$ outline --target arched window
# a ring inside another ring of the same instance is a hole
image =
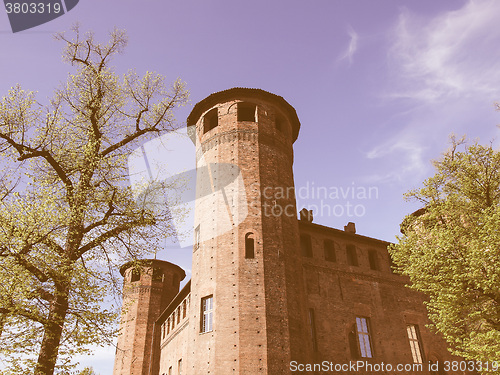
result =
[[[275,118],[275,128],[280,132],[284,132],[284,127],[285,121],[280,115],[276,115]]]
[[[203,132],[204,134],[218,126],[218,110],[219,109],[215,108],[207,112],[207,113],[204,117],[204,127]]]
[[[346,251],[347,261],[348,265],[353,266],[358,266],[358,263],[355,245],[349,244],[347,245],[346,246]]]
[[[368,254],[369,256],[369,261],[370,269],[375,270],[379,270],[378,258],[377,253],[375,250],[369,250]]]
[[[324,240],[324,253],[325,259],[326,261],[335,262],[336,260],[335,248],[334,243],[332,240]]]
[[[306,234],[304,234],[300,236],[300,242],[302,254],[303,256],[312,258],[313,256],[312,247],[311,236]]]
[[[163,282],[164,278],[163,270],[160,268],[153,268],[153,271],[152,280],[158,282]]]
[[[247,259],[251,259],[255,257],[255,250],[254,237],[253,233],[250,232],[245,235],[245,258]]]
[[[237,105],[237,120],[240,121],[245,121],[256,122],[256,105],[251,103],[241,102],[240,101]]]
[[[134,268],[133,270],[132,268],[130,280],[132,282],[139,281],[140,279],[140,274],[139,270],[138,270]]]

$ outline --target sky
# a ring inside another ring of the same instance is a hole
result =
[[[94,30],[97,39],[105,42],[113,27],[127,30],[129,41],[127,50],[112,61],[119,74],[135,69],[140,75],[150,70],[163,74],[169,82],[181,77],[191,92],[190,104],[175,113],[182,124],[194,105],[212,93],[234,87],[259,88],[281,96],[296,109],[301,125],[299,136],[294,145],[294,173],[299,208],[306,207],[314,210],[314,222],[339,229],[351,221],[356,223],[357,233],[394,242],[403,217],[421,207],[415,202],[406,202],[402,195],[407,191],[418,187],[435,172],[430,161],[437,158],[448,148],[450,134],[464,135],[483,144],[498,144],[500,113],[495,110],[495,101],[500,101],[500,2],[495,0],[316,0],[312,1],[282,0],[253,1],[205,0],[166,1],[152,0],[80,0],[77,6],[65,15],[35,28],[12,34],[5,11],[0,11],[0,96],[4,96],[11,87],[20,83],[24,89],[38,91],[38,100],[45,104],[52,92],[74,70],[61,60],[62,44],[52,38],[54,33],[70,29],[78,21],[83,31]],[[115,348],[109,347],[82,361],[102,375],[112,373]],[[190,250],[165,249],[158,257],[178,264],[190,273]],[[338,196],[312,197],[318,187],[338,192]],[[359,195],[361,190],[372,194]]]

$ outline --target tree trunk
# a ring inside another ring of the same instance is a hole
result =
[[[46,325],[45,324],[44,334],[34,375],[53,375],[58,354],[60,342],[66,315],[68,308],[68,287],[64,287],[57,291],[55,298],[51,303],[48,317]]]
[[[0,339],[3,331],[3,327],[6,319],[5,316],[6,314],[0,312]]]

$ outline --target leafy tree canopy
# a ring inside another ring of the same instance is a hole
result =
[[[425,181],[422,188],[407,193],[407,197],[423,202],[424,208],[406,217],[402,225],[403,234],[389,250],[400,272],[410,277],[412,283],[411,287],[427,294],[429,300],[427,304],[433,327],[444,335],[453,353],[468,359],[483,361],[498,361],[500,357],[500,153],[490,146],[466,145],[463,138],[459,142],[452,137],[452,146],[441,159],[434,162],[437,174]]]
[[[104,309],[103,300],[116,284],[115,273],[117,265],[155,251],[159,246],[158,240],[173,233],[168,211],[154,211],[134,201],[128,179],[127,156],[146,140],[177,128],[173,113],[175,108],[187,102],[188,94],[183,83],[178,80],[168,87],[161,75],[149,72],[140,77],[134,70],[120,77],[110,64],[111,60],[123,51],[127,43],[126,32],[114,29],[107,44],[99,44],[92,33],[82,34],[76,26],[71,36],[59,34],[56,38],[65,45],[63,57],[76,71],[68,76],[67,82],[57,89],[47,105],[40,105],[34,93],[15,86],[0,102],[0,154],[3,168],[0,183],[0,355],[9,367],[8,373],[31,373],[40,374],[67,373],[74,355],[85,351],[89,344],[107,344],[111,339],[117,309]]]

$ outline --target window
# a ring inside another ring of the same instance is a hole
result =
[[[177,324],[181,323],[180,322],[181,316],[180,310],[180,307],[178,307],[177,310]]]
[[[247,121],[256,122],[256,105],[251,103],[247,103],[241,102],[237,104],[237,120],[240,121]]]
[[[218,126],[218,112],[217,108],[215,108],[206,113],[204,117],[204,127],[203,132],[204,134]]]
[[[187,310],[186,312],[187,308],[187,303],[185,299],[182,304],[183,316],[183,318],[186,318]]]
[[[132,269],[130,281],[132,282],[139,281],[140,279],[140,274],[139,270],[135,269]]]
[[[283,132],[284,122],[282,118],[280,116],[276,115],[275,120],[275,126],[278,131]]]
[[[302,255],[306,257],[311,257],[313,256],[312,249],[311,236],[309,235],[301,235],[300,238],[300,243],[301,247]]]
[[[163,272],[161,268],[153,268],[153,271],[152,280],[158,282],[163,282],[164,278],[164,276]]]
[[[411,350],[411,353],[413,358],[413,362],[419,364],[423,363],[422,352],[421,347],[422,349],[418,327],[419,326],[411,324],[407,326],[407,332]]]
[[[370,250],[368,253],[369,257],[369,261],[370,269],[375,270],[379,270],[378,260],[377,253],[375,250]]]
[[[175,327],[175,315],[176,317],[175,309],[172,314],[172,331]]]
[[[325,260],[327,261],[334,262],[336,261],[336,257],[334,243],[332,240],[325,240],[324,243],[324,250]]]
[[[210,296],[202,298],[201,303],[201,333],[211,332],[212,330],[213,314],[213,296]]]
[[[359,359],[359,353],[355,330],[354,326],[353,324],[353,329],[349,332],[348,337],[349,346],[352,359]]]
[[[317,343],[316,326],[315,319],[314,309],[310,308],[309,311],[309,321],[311,337],[312,341],[313,349],[315,352],[318,350]]]
[[[182,359],[179,359],[178,362],[178,375],[182,375]]]
[[[194,235],[194,248],[195,250],[199,248],[200,242],[200,225],[199,225],[195,228]]]
[[[161,338],[165,338],[165,336],[166,326],[164,322],[161,326]]]
[[[358,317],[356,319],[356,326],[358,341],[360,352],[361,358],[372,358],[372,353],[370,337],[369,329],[369,325],[368,318]]]
[[[356,249],[354,245],[350,245],[350,244],[346,246],[346,250],[347,260],[348,265],[354,266],[358,266],[358,262],[357,258]]]
[[[168,375],[172,375],[172,366],[170,366],[168,371]]]
[[[255,257],[253,233],[247,233],[245,236],[245,258],[250,259]]]
[[[170,332],[170,318],[168,318],[167,321],[166,326],[167,330],[166,334],[168,335]]]

